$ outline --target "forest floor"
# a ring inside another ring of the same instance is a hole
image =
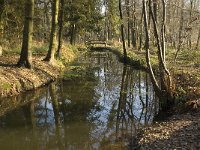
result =
[[[73,62],[72,61],[79,56],[82,52],[80,52],[76,49],[77,50],[72,50],[72,48],[66,48],[64,49],[63,50],[64,56],[62,60],[58,61],[56,61],[52,64],[41,60],[44,59],[45,55],[44,53],[37,53],[33,55],[33,67],[31,70],[23,67],[17,68],[19,67],[16,67],[17,62],[19,59],[19,54],[13,53],[9,53],[5,54],[2,56],[0,56],[0,98],[16,95],[22,92],[35,89],[39,87],[47,84],[55,80],[61,75],[61,71],[66,67],[62,64]]]
[[[14,65],[16,65],[19,58],[19,56],[17,55],[8,55],[4,56],[1,56],[0,59],[0,97],[3,97],[12,96],[24,91],[35,89],[50,82],[54,80],[59,76],[60,68],[60,67],[56,65],[52,65],[46,62],[42,61],[42,57],[43,59],[45,57],[38,56],[34,56],[33,59],[33,69],[27,69],[23,67],[19,68]]]
[[[170,115],[165,121],[155,122],[155,124],[143,128],[141,132],[137,136],[136,145],[135,149],[150,150],[159,150],[163,149],[170,150],[200,150],[200,51],[193,51],[185,50],[180,52],[176,61],[173,60],[174,56],[174,52],[167,53],[167,65],[171,72],[173,77],[176,100],[176,104],[170,111]],[[146,68],[145,59],[145,53],[140,51],[128,50],[128,59],[130,63],[136,66],[140,66]],[[151,62],[154,70],[156,71],[156,68],[158,68],[156,52],[154,50],[151,54]],[[122,49],[116,47],[113,51],[119,55],[123,55]]]
[[[147,150],[158,150],[162,149],[169,150],[199,150],[200,148],[200,110],[194,112],[190,112],[181,114],[177,114],[170,117],[170,118],[163,122],[156,123],[151,126],[144,128],[138,137],[138,142],[139,146],[138,149]]]

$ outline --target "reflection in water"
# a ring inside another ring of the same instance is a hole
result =
[[[119,149],[123,149],[127,144],[128,139],[133,138],[141,127],[152,123],[154,115],[156,115],[158,107],[153,88],[147,73],[139,70],[135,70],[129,66],[121,64],[112,53],[106,52],[94,52],[78,59],[75,65],[84,65],[87,69],[82,75],[81,79],[64,81],[58,81],[36,91],[21,95],[15,98],[0,101],[0,145],[0,149],[35,149],[53,149],[68,150]]]

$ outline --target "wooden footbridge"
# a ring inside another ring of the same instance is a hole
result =
[[[96,49],[102,48],[106,48],[107,46],[107,42],[104,40],[88,40],[90,41],[86,41],[85,43],[88,49],[95,49],[98,48]]]

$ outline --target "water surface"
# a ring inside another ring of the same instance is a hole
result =
[[[72,64],[73,72],[64,75],[66,80],[60,80],[38,90],[24,93],[12,98],[0,100],[0,149],[5,150],[63,150],[77,150],[120,149],[131,148],[132,140],[140,128],[151,123],[158,110],[158,103],[154,93],[153,88],[147,73],[140,70],[136,70],[129,66],[119,62],[115,55],[109,52],[92,52],[85,55]]]

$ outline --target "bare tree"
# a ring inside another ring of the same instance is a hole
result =
[[[162,8],[163,10],[161,24],[162,24],[160,34],[161,32],[161,36],[159,36],[157,21],[155,17],[155,13],[153,13],[152,6],[152,2],[153,1],[149,0],[149,12],[153,22],[154,36],[156,40],[157,44],[158,56],[159,67],[160,77],[161,86],[159,86],[158,82],[155,77],[155,75],[152,68],[150,60],[150,51],[149,53],[150,45],[150,31],[149,24],[147,19],[148,17],[147,15],[146,0],[143,0],[143,8],[144,18],[144,22],[146,37],[145,43],[146,53],[146,58],[147,66],[150,72],[150,76],[156,92],[157,92],[157,95],[162,98],[162,103],[161,101],[162,107],[162,109],[168,109],[168,108],[173,102],[172,103],[173,96],[171,86],[172,88],[172,85],[171,76],[169,71],[166,66],[165,57],[165,46],[166,48],[165,41],[166,32],[165,34],[166,15],[166,1],[164,0],[162,0]]]

